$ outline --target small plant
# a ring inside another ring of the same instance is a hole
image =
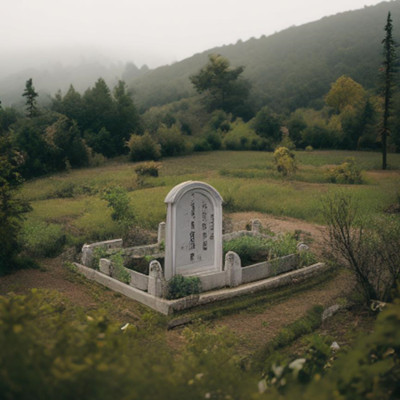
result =
[[[244,236],[225,242],[223,246],[224,252],[233,251],[238,254],[241,259],[242,265],[243,266],[249,265],[256,262],[264,261],[296,253],[296,248],[297,242],[293,235],[289,234],[285,234],[272,239],[250,236]]]
[[[201,280],[197,277],[185,277],[181,275],[175,275],[168,283],[168,294],[167,299],[176,299],[200,293],[201,289]]]
[[[113,277],[124,283],[130,284],[129,283],[131,278],[129,272],[125,269],[124,264],[123,254],[122,251],[118,251],[118,252],[114,254],[110,257],[111,263],[112,261],[113,273]]]
[[[104,258],[109,255],[108,254],[107,248],[104,246],[101,246],[94,248],[92,256],[91,267],[92,268],[98,270],[99,268],[99,262],[101,258]]]
[[[311,152],[315,149],[310,145],[308,145],[307,147],[306,145],[305,151],[310,152]]]
[[[273,155],[275,164],[278,172],[282,174],[283,176],[287,176],[291,175],[295,173],[297,169],[294,153],[286,147],[278,147],[275,151]]]
[[[111,215],[112,219],[116,221],[125,229],[127,229],[129,225],[133,223],[134,219],[133,211],[131,208],[129,199],[127,191],[123,188],[119,186],[109,187],[110,188],[105,189],[101,197],[108,202],[108,207],[112,208],[113,211]]]
[[[352,184],[358,184],[362,183],[362,179],[361,170],[357,165],[354,158],[347,158],[346,161],[339,165],[328,170],[327,175],[329,181],[333,183]]]

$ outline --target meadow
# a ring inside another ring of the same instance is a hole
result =
[[[143,182],[138,182],[134,169],[137,164],[122,159],[110,162],[99,167],[74,170],[25,182],[20,195],[31,203],[33,210],[27,215],[26,226],[50,224],[59,226],[67,235],[69,244],[79,244],[90,241],[114,238],[120,236],[118,224],[111,219],[111,211],[100,195],[104,189],[111,186],[121,186],[127,190],[137,223],[140,227],[155,230],[159,222],[165,219],[166,212],[164,198],[173,186],[186,180],[201,180],[213,185],[221,194],[225,201],[224,212],[255,211],[280,216],[292,217],[315,223],[323,223],[321,212],[321,198],[332,191],[343,190],[352,194],[358,203],[361,214],[365,216],[377,215],[390,205],[399,201],[400,191],[400,154],[389,154],[389,171],[380,171],[381,154],[371,152],[329,151],[295,152],[299,170],[292,176],[284,178],[275,170],[272,153],[248,151],[218,151],[164,159],[158,177],[146,177]],[[363,184],[347,185],[330,183],[327,174],[328,168],[342,163],[348,157],[354,158],[357,165],[362,169]]]

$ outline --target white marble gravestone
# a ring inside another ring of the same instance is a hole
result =
[[[165,198],[167,205],[166,238],[165,247],[165,267],[164,275],[167,280],[178,274],[188,276],[218,272],[222,271],[222,197],[213,187],[205,183],[196,181],[187,181],[174,187]]]

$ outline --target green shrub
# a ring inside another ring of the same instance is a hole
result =
[[[197,277],[185,277],[181,275],[175,275],[168,283],[168,292],[167,299],[177,299],[183,297],[200,293],[201,289],[201,280]]]
[[[296,248],[297,242],[293,235],[289,234],[285,234],[273,239],[263,238],[255,236],[244,236],[224,242],[223,246],[224,252],[233,251],[238,254],[241,259],[242,266],[246,266],[258,262],[265,261],[284,256],[296,253]]]
[[[56,224],[48,224],[41,222],[30,222],[25,224],[22,234],[22,238],[24,249],[31,255],[39,257],[53,257],[57,255],[61,252],[66,241],[66,237],[61,226]]]
[[[128,146],[130,150],[129,157],[131,161],[158,160],[161,156],[161,148],[160,144],[153,139],[147,131],[143,136],[136,135],[132,135],[128,143]]]
[[[357,165],[354,158],[347,158],[346,161],[339,165],[328,170],[327,175],[329,181],[333,183],[350,184],[358,184],[362,183],[362,179],[361,170]]]
[[[107,249],[105,246],[98,246],[100,247],[95,247],[93,251],[91,264],[91,268],[98,270],[99,270],[99,262],[101,258],[105,258],[109,256]]]
[[[155,136],[161,146],[161,153],[163,157],[167,157],[181,155],[187,153],[189,150],[188,146],[186,142],[186,138],[183,136],[178,127],[174,125],[169,128],[165,125],[161,124],[156,133]]]
[[[124,264],[124,260],[122,251],[118,251],[118,252],[110,256],[110,261],[112,262],[113,272],[113,277],[117,279],[122,282],[129,284],[131,278],[129,272],[125,269]]]
[[[275,151],[273,155],[275,164],[278,172],[285,176],[291,175],[295,173],[297,169],[294,153],[286,147],[278,147]]]
[[[112,212],[111,216],[113,220],[117,221],[120,225],[127,228],[134,220],[134,214],[132,208],[131,210],[130,202],[127,191],[123,187],[117,186],[113,186],[115,187],[110,187],[104,190],[101,197],[104,201],[105,199],[108,203],[108,207],[112,208]]]
[[[158,163],[153,161],[149,161],[149,162],[138,164],[134,169],[137,175],[140,176],[149,176],[158,177],[160,168],[161,168],[161,163]]]
[[[312,152],[314,150],[312,146],[311,145],[307,145],[309,146],[306,146],[305,151],[310,152]]]

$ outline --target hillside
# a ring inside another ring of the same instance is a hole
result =
[[[239,40],[236,44],[214,48],[169,66],[160,67],[129,82],[134,91],[136,102],[144,109],[157,105],[161,105],[195,94],[188,77],[195,73],[205,64],[210,53],[218,53],[229,59],[234,66],[241,65],[245,66],[244,76],[252,83],[252,98],[256,106],[267,104],[277,111],[293,110],[305,106],[318,106],[323,95],[327,93],[330,84],[343,74],[347,74],[367,88],[374,89],[378,82],[378,72],[381,61],[381,41],[384,36],[384,27],[388,11],[392,12],[395,39],[400,42],[400,28],[396,25],[400,18],[400,0],[382,3],[356,11],[347,12],[324,18],[318,21],[297,27],[292,27],[268,37],[252,38],[245,42]]]

